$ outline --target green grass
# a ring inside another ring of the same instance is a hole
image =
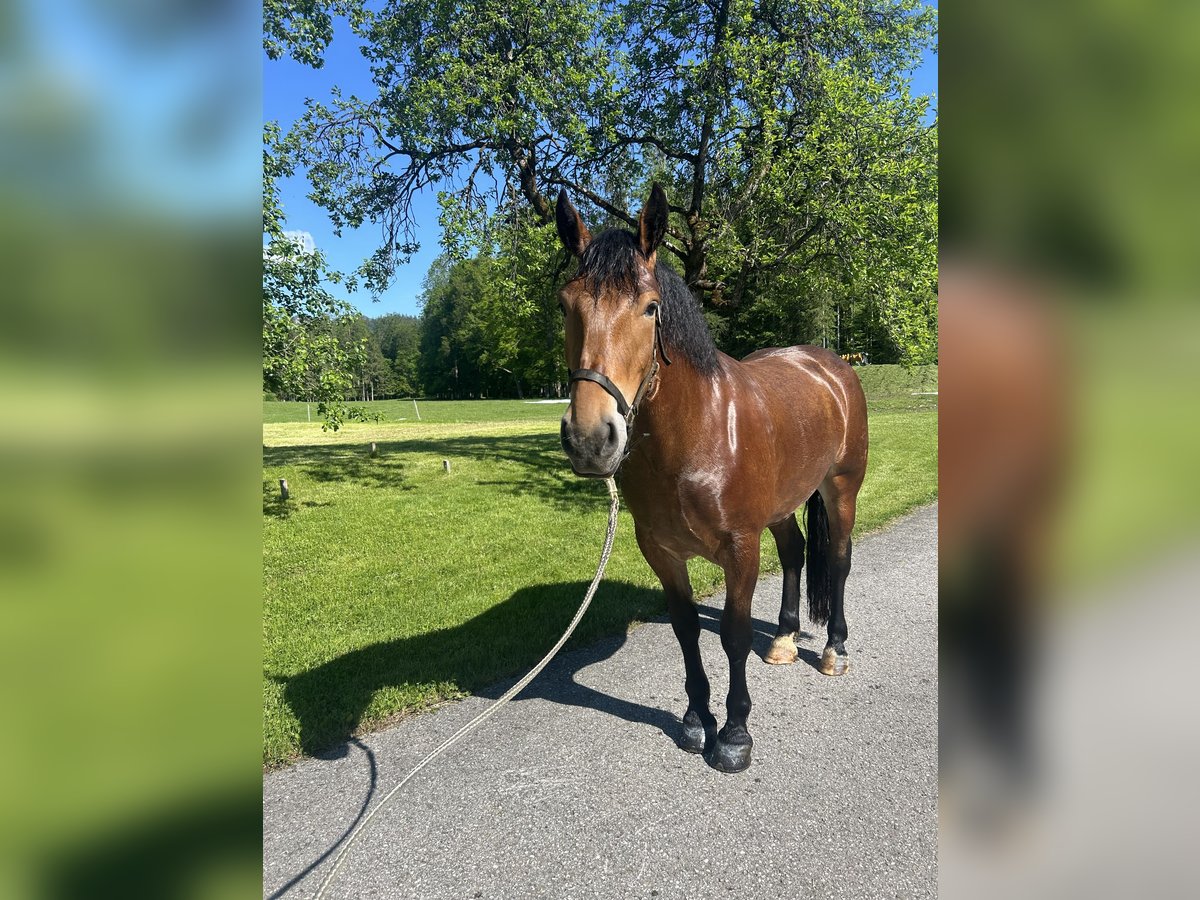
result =
[[[511,422],[556,422],[562,415],[565,403],[539,403],[516,400],[472,400],[456,401],[418,400],[415,409],[412,399],[349,403],[349,407],[366,409],[381,416],[383,422],[466,423]],[[320,422],[315,403],[272,401],[263,401],[263,422],[267,424]]]
[[[279,423],[264,425],[264,763],[270,767],[336,746],[356,732],[373,728],[397,716],[475,691],[527,669],[554,642],[576,609],[596,564],[608,514],[604,485],[569,474],[556,439],[561,407],[502,402],[445,404],[444,414],[460,423],[410,422],[347,425],[338,433],[322,432],[319,425]],[[872,414],[870,471],[859,502],[858,533],[869,531],[937,495],[937,421],[933,410]],[[636,548],[631,519],[623,510],[609,572],[571,645],[584,646],[665,611],[656,580]],[[718,568],[696,560],[691,568],[696,593],[708,593],[722,582]],[[551,411],[542,421],[503,421],[526,410]],[[769,533],[764,538],[764,568],[778,568]],[[277,480],[288,478],[291,500],[280,501]],[[366,452],[372,440],[380,447],[378,459]]]
[[[891,364],[855,367],[867,395],[869,410],[873,412],[932,410],[937,408],[938,369],[936,365],[913,366],[909,368]]]

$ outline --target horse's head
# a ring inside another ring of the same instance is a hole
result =
[[[594,477],[613,475],[627,452],[629,421],[658,366],[657,329],[661,297],[655,272],[656,250],[665,235],[668,219],[667,199],[657,183],[639,217],[637,234],[614,228],[592,237],[564,191],[559,193],[556,214],[558,233],[566,248],[580,260],[576,274],[559,292],[565,319],[566,360],[571,373],[571,400],[561,424],[561,442],[576,474]]]

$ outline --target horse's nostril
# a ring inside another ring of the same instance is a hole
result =
[[[561,444],[565,451],[570,452],[572,449],[572,442],[567,424],[564,420],[560,425],[560,438]]]
[[[607,433],[605,445],[606,450],[611,450],[617,446],[619,442],[619,433],[616,421],[610,419],[607,423]]]

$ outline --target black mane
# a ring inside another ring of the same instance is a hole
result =
[[[661,295],[660,318],[663,340],[670,354],[684,356],[701,373],[709,374],[717,369],[717,351],[700,306],[681,277],[659,260],[654,268]],[[643,261],[637,237],[630,232],[619,229],[609,229],[595,236],[584,250],[575,278],[583,278],[589,289],[596,292],[601,284],[611,284],[621,289],[632,290],[636,285],[639,262]]]

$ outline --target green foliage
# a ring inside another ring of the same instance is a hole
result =
[[[387,361],[390,369],[390,392],[380,392],[379,396],[413,396],[421,393],[418,371],[420,336],[420,321],[415,317],[393,314],[369,320],[367,324],[383,358]]]
[[[276,180],[292,173],[290,160],[280,147],[278,126],[269,122],[264,130],[263,259],[263,391],[285,399],[302,399],[316,402],[325,426],[336,431],[346,418],[361,418],[362,412],[347,408],[342,402],[354,383],[354,373],[369,363],[366,339],[352,335],[356,314],[349,304],[332,296],[323,286],[323,281],[336,277],[327,270],[322,253],[283,229],[284,218]]]
[[[711,267],[720,294],[716,305],[742,339],[741,349],[755,345],[755,323],[761,319],[792,327],[782,343],[819,343],[843,351],[869,351],[882,361],[931,362],[936,356],[937,130],[923,125],[929,101],[910,96],[903,74],[932,24],[931,14],[908,15],[904,3],[884,9],[833,4],[829,16],[804,19],[816,30],[782,27],[777,41],[747,39],[751,50],[741,50],[746,67],[761,63],[770,75],[757,102],[764,106],[774,97],[781,115],[763,115],[762,125],[724,154],[721,177],[728,188],[713,194],[715,228],[711,236]],[[782,78],[753,48],[781,54]],[[758,9],[763,25],[769,17]]]
[[[270,59],[280,59],[286,52],[296,61],[319,69],[323,64],[323,55],[333,37],[333,15],[347,16],[353,21],[363,21],[364,13],[362,0],[263,0],[263,47]]]
[[[372,69],[377,97],[370,101],[334,90],[328,102],[309,101],[309,112],[292,132],[291,143],[308,170],[314,200],[328,210],[335,229],[375,221],[383,231],[380,248],[356,273],[371,289],[380,290],[416,247],[412,202],[426,188],[438,191],[447,248],[455,252],[476,244],[490,210],[498,206],[507,181],[533,204],[543,224],[553,215],[542,189],[537,160],[551,138],[579,148],[588,143],[592,104],[585,99],[606,79],[612,53],[602,37],[607,27],[602,9],[578,0],[520,7],[498,0],[461,4],[437,0],[390,2],[355,26]]]
[[[561,396],[567,378],[562,348],[562,323],[556,297],[562,259],[554,229],[526,219],[502,231],[492,254],[456,261],[445,255],[430,269],[422,299],[420,375],[427,395],[452,398],[538,395]]]
[[[484,396],[490,384],[489,373],[482,365],[483,333],[475,311],[478,302],[491,287],[492,261],[480,258],[453,265],[446,260],[430,268],[424,292],[419,371],[427,396],[457,398]]]
[[[427,391],[442,396],[484,396],[507,390],[553,392],[562,375],[548,339],[557,332],[551,296],[562,258],[553,235],[553,199],[560,187],[568,189],[593,228],[634,224],[650,182],[663,182],[674,205],[661,257],[673,260],[706,309],[720,346],[737,355],[761,346],[810,342],[910,365],[936,360],[937,130],[926,123],[930,99],[911,95],[909,73],[936,38],[936,11],[915,0],[718,0],[620,0],[606,4],[564,0],[537,8],[490,0],[465,5],[439,0],[392,0],[350,19],[372,68],[374,89],[367,98],[341,94],[312,102],[286,141],[336,228],[373,222],[382,229],[381,245],[354,276],[373,290],[381,290],[417,246],[412,201],[423,190],[438,192],[445,256],[427,284],[419,374]],[[301,31],[293,52],[310,53],[326,46],[326,4],[317,3],[312,33]]]

